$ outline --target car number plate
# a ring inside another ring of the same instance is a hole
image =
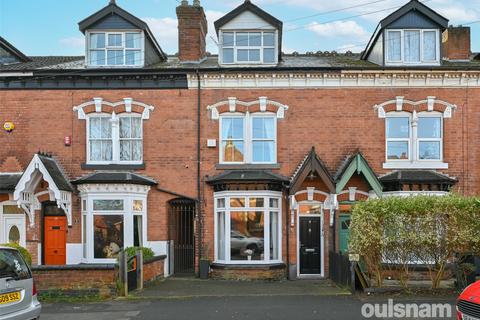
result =
[[[7,304],[15,302],[20,301],[21,297],[20,292],[13,292],[9,293],[0,295],[0,304]]]

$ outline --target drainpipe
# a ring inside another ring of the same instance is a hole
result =
[[[196,69],[197,87],[197,202],[198,226],[199,230],[198,234],[199,248],[199,254],[198,256],[199,260],[199,264],[203,253],[203,235],[202,237],[203,229],[203,218],[202,214],[201,189],[201,154],[200,156],[201,148],[201,136],[200,138],[201,130],[201,91],[200,74],[198,69]]]
[[[286,245],[287,251],[286,255],[287,265],[287,279],[290,279],[290,256],[289,252],[290,248],[289,243],[289,236],[290,232],[289,231],[291,226],[290,225],[290,214],[291,216],[290,209],[290,200],[289,191],[287,188],[286,211],[286,220],[285,218],[286,226]]]

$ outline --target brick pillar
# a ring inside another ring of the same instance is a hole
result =
[[[442,36],[442,41],[443,59],[448,60],[470,60],[471,50],[470,27],[461,27],[463,26],[455,27],[452,26],[445,30]]]
[[[185,62],[197,62],[203,60],[206,56],[206,44],[207,24],[207,20],[203,9],[200,5],[200,1],[196,0],[192,3],[194,4],[189,6],[188,1],[184,0],[176,9],[178,21],[178,26],[179,34],[178,38],[179,44],[179,60]]]

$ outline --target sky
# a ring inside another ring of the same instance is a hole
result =
[[[381,19],[407,2],[407,0],[251,0],[258,6],[284,22],[283,51],[289,53],[296,51],[302,53],[310,51],[333,51],[344,52],[348,50],[359,52],[363,50],[376,26]],[[107,5],[109,0],[0,0],[0,34],[25,54],[30,56],[53,55],[84,55],[84,38],[78,27],[78,22]],[[134,15],[147,22],[163,50],[170,54],[176,53],[178,49],[177,40],[177,23],[175,8],[181,0],[117,0],[117,4]],[[449,19],[451,25],[468,24],[472,29],[472,51],[480,52],[480,0],[422,0],[427,5]],[[207,50],[212,53],[218,53],[216,34],[212,23],[241,4],[244,0],[201,0],[209,23],[209,30],[207,38]]]

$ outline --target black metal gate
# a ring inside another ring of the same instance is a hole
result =
[[[195,270],[194,268],[195,258],[194,222],[195,214],[195,202],[188,199],[175,199],[170,202],[169,222],[170,240],[173,241],[173,274],[193,274]]]

